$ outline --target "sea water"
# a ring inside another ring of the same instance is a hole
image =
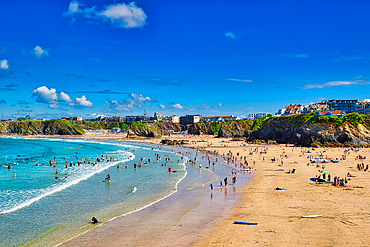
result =
[[[97,217],[99,221],[106,222],[123,215],[139,210],[168,196],[175,192],[178,184],[186,175],[185,163],[187,158],[182,158],[169,148],[153,146],[144,146],[119,142],[50,139],[0,138],[0,246],[18,246],[22,245],[49,246],[54,245],[92,229],[95,225],[90,223],[92,216]],[[154,162],[156,158],[155,154],[160,154],[160,162]],[[95,161],[96,165],[88,164],[86,160]],[[110,181],[105,180],[106,174],[110,174]],[[172,167],[173,173],[168,173],[168,166]],[[106,157],[115,157],[109,163]],[[132,165],[140,162],[142,167]],[[166,163],[165,157],[169,157],[169,162]],[[104,159],[97,163],[97,158]]]

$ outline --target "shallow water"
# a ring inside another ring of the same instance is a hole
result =
[[[175,192],[178,182],[186,176],[185,161],[168,148],[159,149],[154,146],[145,146],[117,142],[60,140],[11,138],[0,138],[0,152],[3,157],[2,167],[0,167],[0,229],[0,246],[18,246],[24,244],[42,246],[54,245],[95,227],[88,223],[92,216],[96,216],[100,221],[104,222],[147,206]],[[115,161],[111,162],[101,161],[94,166],[90,164],[84,164],[76,165],[77,161],[90,160],[102,157],[114,156]],[[134,168],[132,163],[140,161],[142,156],[142,168]],[[160,161],[154,164],[155,152],[162,156]],[[171,158],[166,166],[162,166],[166,154]],[[111,177],[110,183],[103,180],[108,172]],[[167,169],[168,165],[172,166],[174,172],[169,174]],[[57,168],[60,180],[55,180]],[[146,167],[143,163],[150,160]],[[55,159],[58,163],[54,168]],[[63,179],[66,173],[68,179]],[[71,160],[75,165],[70,166]],[[52,165],[48,162],[53,159]],[[10,164],[12,169],[7,169]],[[16,175],[14,179],[13,171]]]
[[[140,211],[112,221],[95,228],[85,234],[71,240],[62,244],[63,247],[76,246],[151,246],[192,246],[194,242],[202,236],[207,228],[215,224],[212,224],[223,217],[221,216],[237,203],[239,198],[238,189],[250,179],[251,173],[238,173],[237,184],[231,183],[231,172],[235,165],[228,164],[220,162],[214,166],[209,167],[205,154],[184,148],[179,151],[183,153],[187,152],[187,157],[192,160],[197,154],[197,160],[196,165],[187,164],[187,176],[178,184],[178,192]],[[219,186],[219,181],[227,176],[229,182],[227,188]],[[214,187],[213,191],[210,190],[210,182]],[[211,157],[212,163],[215,162],[215,157]],[[201,162],[203,169],[198,169]]]

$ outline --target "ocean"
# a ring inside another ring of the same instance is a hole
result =
[[[0,174],[0,246],[52,246],[91,230],[95,225],[90,223],[92,217],[97,217],[100,222],[106,222],[118,217],[140,210],[176,192],[178,183],[187,175],[186,164],[188,158],[177,154],[171,147],[163,147],[119,142],[60,139],[10,138],[0,138],[0,153],[1,157]],[[110,182],[105,179],[108,173],[110,177]],[[168,173],[168,166],[172,167],[172,172]],[[157,156],[161,158],[156,161]]]

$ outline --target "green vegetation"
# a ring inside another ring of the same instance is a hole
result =
[[[349,113],[343,116],[332,115],[316,116],[316,112],[314,111],[310,113],[299,114],[291,116],[289,116],[290,118],[290,123],[296,126],[300,126],[306,123],[333,123],[339,125],[351,124],[353,127],[358,128],[359,124],[363,124],[366,128],[370,128],[369,127],[366,120],[364,119],[369,117],[353,112],[354,113]]]
[[[272,117],[270,113],[269,115],[271,116],[267,116],[263,118],[258,118],[254,120],[246,120],[249,121],[254,121],[253,124],[251,131],[252,130],[256,130],[260,128],[266,123],[272,119]]]

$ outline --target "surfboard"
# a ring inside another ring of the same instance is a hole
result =
[[[245,222],[235,221],[234,220],[234,224],[239,224],[252,225],[257,225],[258,223]]]
[[[252,168],[250,169],[243,169],[243,171],[253,171],[257,170]]]
[[[309,215],[305,216],[300,216],[303,218],[311,218],[320,217],[323,215]]]

